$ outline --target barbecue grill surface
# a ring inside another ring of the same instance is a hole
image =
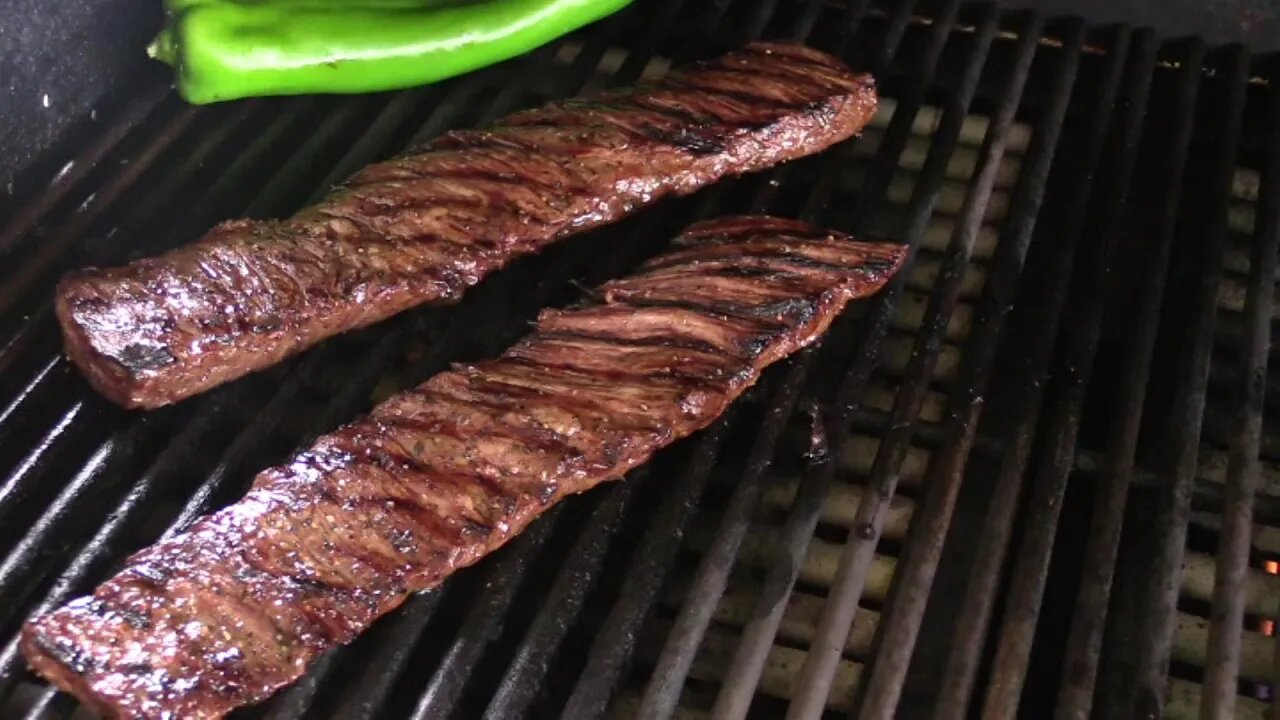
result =
[[[949,0],[916,3],[651,0],[523,58],[433,87],[365,97],[269,99],[190,109],[162,86],[118,88],[130,102],[82,138],[56,176],[29,174],[0,212],[0,598],[0,717],[71,717],[75,705],[28,675],[16,650],[17,628],[31,614],[88,591],[132,552],[239,496],[255,473],[387,396],[459,361],[492,356],[522,334],[539,307],[568,304],[587,286],[630,270],[695,218],[760,210],[911,245],[916,256],[885,294],[848,312],[819,347],[774,370],[715,427],[665,452],[625,482],[569,501],[499,554],[408,603],[350,646],[324,658],[304,680],[237,718],[709,716],[713,709],[777,718],[789,708],[807,717],[1120,716],[1193,717],[1204,707],[1245,717],[1276,717],[1280,467],[1277,377],[1268,370],[1280,211],[1280,107],[1269,58],[1120,26],[1102,27]],[[863,138],[770,172],[721,184],[513,264],[452,307],[423,309],[328,343],[298,359],[167,409],[129,414],[95,395],[62,357],[50,293],[61,273],[87,264],[114,264],[191,241],[222,218],[285,216],[363,165],[452,128],[478,126],[514,109],[657,76],[673,64],[717,54],[759,37],[801,39],[876,75],[884,107]]]

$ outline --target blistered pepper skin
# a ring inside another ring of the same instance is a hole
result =
[[[179,93],[191,104],[205,104],[248,97],[274,95],[367,93],[416,86],[463,74],[526,52],[621,9],[631,0],[484,0],[462,4],[454,0],[368,0],[352,2],[333,0],[170,0],[170,24],[150,48],[151,55],[174,66]]]

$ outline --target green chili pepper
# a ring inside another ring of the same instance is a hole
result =
[[[455,76],[519,55],[620,9],[631,0],[485,0],[460,4],[459,0],[168,0],[170,23],[149,48],[149,54],[175,67],[178,90],[188,102],[202,104],[254,96],[317,93],[363,93],[420,85]]]
[[[335,10],[352,9],[394,9],[398,8],[424,10],[480,4],[486,0],[164,0],[164,8],[168,14],[175,15],[188,8],[205,5],[220,5],[237,6],[241,8],[252,8],[268,5],[276,7]]]

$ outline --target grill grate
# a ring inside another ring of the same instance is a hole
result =
[[[885,293],[840,318],[825,341],[772,372],[720,422],[615,485],[567,502],[490,560],[408,603],[350,646],[324,657],[303,681],[236,717],[722,717],[1059,716],[1280,717],[1276,624],[1280,611],[1280,439],[1276,429],[1280,376],[1269,373],[1280,218],[1280,96],[1270,90],[1272,62],[1191,39],[1162,44],[1147,30],[1081,24],[958,1],[653,0],[522,58],[435,87],[363,97],[269,99],[192,109],[161,87],[146,88],[47,181],[0,210],[0,598],[0,717],[71,717],[76,707],[26,674],[14,640],[22,619],[89,590],[129,553],[237,496],[255,472],[385,396],[456,361],[492,355],[518,337],[538,308],[572,301],[577,287],[625,273],[693,219],[729,212],[771,211],[912,245],[916,256]],[[730,181],[513,264],[453,307],[420,309],[198,398],[151,413],[124,413],[95,396],[61,357],[49,288],[67,268],[133,258],[190,241],[219,218],[286,215],[363,165],[451,128],[482,124],[521,106],[633,82],[761,36],[802,39],[876,73],[885,102],[863,139],[761,175]]]

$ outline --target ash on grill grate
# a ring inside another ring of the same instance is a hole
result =
[[[490,355],[521,333],[535,309],[573,299],[575,285],[618,275],[660,249],[656,241],[699,217],[757,209],[912,244],[916,256],[883,297],[846,314],[821,346],[773,372],[715,428],[665,453],[626,483],[570,502],[513,547],[414,601],[275,698],[237,717],[690,717],[959,717],[968,713],[1073,718],[1133,715],[1277,717],[1280,509],[1280,378],[1268,366],[1280,221],[1280,103],[1266,63],[1192,40],[1161,44],[1150,33],[941,0],[895,3],[866,0],[654,0],[523,58],[437,86],[373,97],[261,100],[191,110],[162,92],[141,96],[60,175],[0,221],[0,590],[0,717],[67,717],[74,707],[26,675],[13,640],[22,619],[93,587],[129,553],[239,495],[254,472],[387,395],[454,361]],[[56,276],[79,264],[115,262],[190,241],[219,218],[284,215],[363,165],[451,128],[478,125],[520,106],[634,82],[759,37],[803,39],[877,75],[884,104],[863,138],[763,175],[725,183],[513,265],[452,308],[425,309],[335,341],[283,366],[163,411],[125,414],[96,397],[62,360],[49,300]],[[828,453],[810,454],[814,406]]]

